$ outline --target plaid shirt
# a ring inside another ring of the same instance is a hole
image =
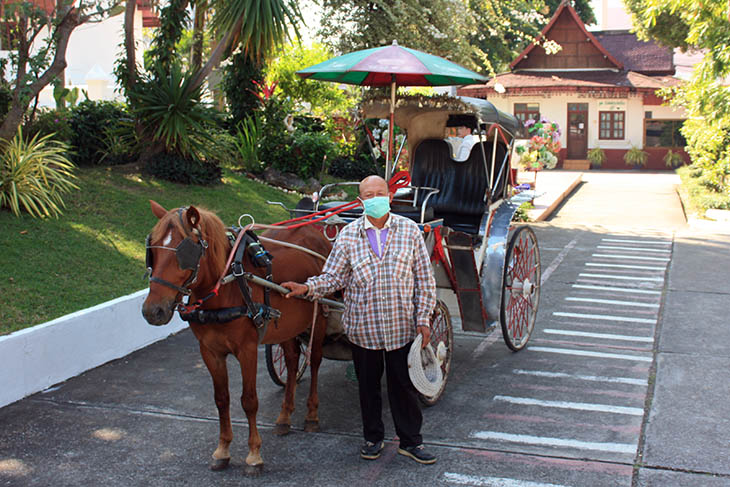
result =
[[[430,317],[436,302],[436,289],[429,258],[421,233],[417,225],[409,219],[394,214],[381,259],[373,251],[364,228],[364,216],[345,226],[340,233],[320,275],[309,278],[306,282],[309,289],[308,296],[317,298],[331,294],[337,290],[344,289],[345,310],[343,316],[343,325],[348,338],[351,342],[364,348],[392,350],[403,347],[415,338],[416,326],[430,326]]]

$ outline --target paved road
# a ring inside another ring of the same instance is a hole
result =
[[[730,241],[725,237],[699,236],[684,230],[665,177],[646,192],[649,181],[634,185],[635,173],[624,179],[609,173],[614,185],[592,174],[551,222],[535,225],[541,247],[544,284],[536,331],[528,349],[514,354],[502,343],[500,335],[456,334],[453,366],[446,393],[439,404],[424,411],[424,439],[439,456],[437,464],[424,467],[396,454],[397,443],[389,440],[384,456],[374,463],[359,459],[360,429],[356,385],[347,375],[348,363],[325,361],[321,378],[321,433],[303,433],[306,375],[299,390],[294,432],[286,437],[274,436],[272,429],[283,394],[268,378],[263,362],[259,364],[260,421],[266,469],[260,478],[245,477],[242,466],[245,453],[246,423],[240,407],[233,401],[234,435],[232,468],[221,473],[206,469],[217,440],[217,423],[211,384],[191,333],[185,332],[0,410],[0,485],[192,485],[468,485],[524,487],[674,485],[730,486],[730,428],[728,413],[730,355],[724,348],[730,337],[724,314],[728,295],[724,278],[730,271]],[[622,196],[596,221],[603,207],[585,210],[586,202],[603,200],[606,190]],[[235,362],[230,360],[232,397],[241,391]],[[661,197],[662,217],[635,209],[648,207]],[[395,436],[388,420],[387,439]],[[713,263],[717,272],[706,272]]]

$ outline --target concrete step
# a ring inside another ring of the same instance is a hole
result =
[[[587,160],[570,160],[566,159],[563,163],[563,169],[568,170],[588,170],[590,167],[590,162]]]

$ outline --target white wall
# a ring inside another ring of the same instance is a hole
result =
[[[187,327],[187,323],[181,321],[176,314],[170,324],[160,327],[148,325],[141,315],[141,306],[149,291],[145,289],[136,293],[123,297],[29,328],[0,337],[0,356],[2,363],[0,370],[0,407],[4,406],[112,360],[119,358],[179,331]]]

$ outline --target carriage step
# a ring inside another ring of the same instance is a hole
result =
[[[483,306],[478,272],[474,256],[471,236],[461,232],[450,232],[447,237],[447,246],[457,286],[454,288],[459,304],[463,330],[484,332],[486,328],[486,313]]]

